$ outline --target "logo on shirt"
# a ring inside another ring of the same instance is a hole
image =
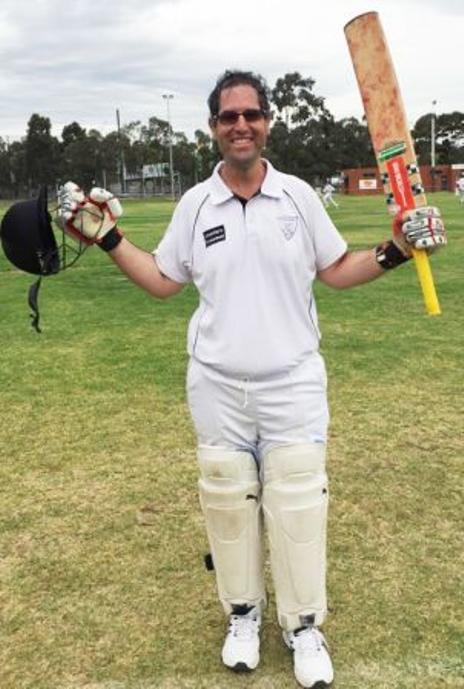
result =
[[[295,233],[297,228],[298,218],[297,216],[280,216],[278,220],[280,228],[286,240],[288,241],[292,239]]]
[[[206,248],[218,242],[226,240],[225,226],[221,225],[209,229],[204,231],[203,235],[205,242]]]

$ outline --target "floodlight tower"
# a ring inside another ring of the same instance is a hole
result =
[[[431,153],[430,157],[431,165],[432,187],[433,192],[435,189],[435,164],[436,160],[435,151],[435,138],[436,112],[435,108],[436,108],[437,101],[433,99],[432,103],[431,122]]]
[[[166,100],[167,108],[167,116],[169,131],[169,155],[170,175],[171,195],[172,199],[175,199],[174,179],[173,160],[172,137],[171,117],[170,110],[170,101],[174,98],[173,94],[163,94],[162,97]]]
[[[433,108],[431,115],[431,165],[433,169],[435,166],[435,130],[436,116],[436,112],[435,107],[436,109],[437,100],[433,100],[432,103]]]

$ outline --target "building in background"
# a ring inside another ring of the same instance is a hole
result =
[[[367,168],[358,168],[346,169],[342,171],[343,183],[337,191],[347,194],[368,195],[383,193],[383,189],[378,169],[374,167]],[[454,192],[456,185],[456,181],[464,171],[464,164],[453,164],[451,165],[438,165],[433,168],[429,165],[420,166],[420,172],[423,184],[426,192],[441,191],[450,191]]]

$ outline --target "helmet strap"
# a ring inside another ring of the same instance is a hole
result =
[[[33,312],[30,315],[31,319],[31,326],[35,329],[38,334],[42,332],[39,326],[40,315],[39,311],[38,300],[38,295],[42,279],[42,276],[40,276],[37,281],[30,286],[28,293],[28,302],[29,306]]]

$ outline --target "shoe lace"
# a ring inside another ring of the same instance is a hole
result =
[[[306,627],[294,633],[292,643],[294,650],[310,655],[317,655],[321,650],[323,643],[322,635],[318,631],[318,630],[312,627]]]
[[[236,638],[246,640],[252,639],[257,633],[258,622],[256,618],[245,615],[231,615],[229,622],[229,633],[233,635]]]

